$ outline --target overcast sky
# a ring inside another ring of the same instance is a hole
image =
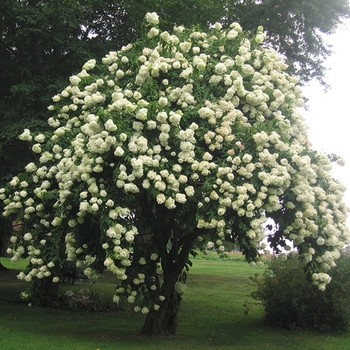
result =
[[[304,112],[303,114],[309,127],[309,137],[314,149],[331,153],[335,153],[344,157],[346,163],[345,167],[335,166],[333,173],[336,178],[346,185],[348,189],[344,199],[347,205],[350,207],[350,104],[350,67],[349,63],[350,49],[350,19],[333,35],[326,37],[327,41],[332,44],[332,48],[333,54],[326,60],[326,65],[329,69],[327,73],[327,83],[331,85],[331,89],[325,93],[323,88],[316,81],[303,89],[305,95],[309,100],[308,104],[309,110]]]

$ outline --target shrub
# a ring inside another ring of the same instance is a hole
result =
[[[252,297],[261,302],[265,312],[266,321],[270,324],[288,328],[301,328],[320,331],[339,330],[349,329],[350,320],[350,256],[349,251],[344,251],[337,262],[337,266],[329,271],[332,280],[324,291],[319,290],[307,277],[305,263],[300,260],[296,254],[289,254],[287,259],[279,258],[272,259],[262,278],[254,277],[251,279],[257,283],[257,290],[252,293]]]

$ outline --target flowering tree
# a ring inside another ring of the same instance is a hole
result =
[[[13,261],[26,256],[29,261],[28,269],[18,277],[32,283],[33,289],[50,281],[59,282],[62,262],[66,259],[75,262],[92,279],[105,268],[115,274],[117,283],[115,302],[124,297],[138,311],[147,314],[143,332],[154,334],[175,334],[179,298],[185,288],[185,269],[189,264],[189,254],[196,248],[224,250],[223,241],[226,237],[236,242],[248,260],[257,258],[264,235],[264,223],[271,217],[276,224],[270,240],[275,249],[291,241],[309,264],[313,282],[323,289],[329,281],[326,271],[336,263],[339,247],[349,242],[349,233],[345,225],[346,209],[341,200],[345,188],[329,175],[331,164],[328,158],[311,150],[307,140],[305,122],[296,109],[303,102],[297,80],[285,73],[286,66],[273,50],[263,48],[264,30],[259,27],[256,35],[249,38],[236,22],[224,30],[219,23],[207,33],[178,26],[173,33],[159,31],[157,14],[149,12],[145,18],[145,38],[116,52],[109,52],[99,64],[94,60],[87,61],[80,73],[70,78],[70,85],[52,99],[54,104],[48,107],[52,114],[48,121],[53,132],[35,133],[25,130],[19,138],[32,142],[32,151],[40,156],[37,163],[32,162],[0,192],[5,207],[4,215],[20,221],[23,226],[11,237]]]

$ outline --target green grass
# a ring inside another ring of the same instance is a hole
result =
[[[18,294],[26,287],[25,283],[17,280],[14,272],[0,274],[0,349],[8,350],[17,349],[30,350],[63,349],[74,350],[155,349],[248,349],[252,350],[269,349],[294,349],[341,350],[350,349],[350,333],[325,334],[277,329],[264,325],[262,311],[257,307],[251,309],[248,315],[244,315],[243,303],[248,299],[253,288],[248,282],[248,277],[254,273],[262,273],[265,267],[251,267],[236,255],[233,259],[222,260],[211,257],[195,259],[188,278],[188,289],[184,295],[179,318],[178,334],[174,337],[143,337],[138,333],[143,324],[144,316],[133,312],[98,312],[94,313],[74,312],[45,308],[31,308],[18,302]],[[112,296],[114,287],[114,278],[107,274],[91,286],[76,285],[72,286],[62,286],[62,291],[70,289],[77,291],[83,287],[96,292],[103,292],[103,298],[107,299]],[[23,268],[25,261],[10,264],[7,259],[1,258],[2,265],[13,268]]]
[[[8,258],[0,257],[0,263],[4,266],[9,269],[24,270],[27,265],[28,262],[24,259],[21,260],[16,262],[10,262],[12,261]]]

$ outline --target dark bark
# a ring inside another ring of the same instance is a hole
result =
[[[52,281],[52,277],[49,277],[45,278],[40,281],[41,283],[42,296],[40,302],[41,305],[45,306],[50,305],[54,302],[58,300],[59,292],[59,283],[55,283]]]
[[[182,297],[175,290],[175,285],[176,283],[184,273],[184,269],[188,261],[190,252],[192,248],[194,240],[199,236],[200,230],[196,229],[181,239],[177,240],[175,245],[174,242],[172,249],[166,253],[163,249],[162,255],[162,265],[164,277],[164,281],[161,287],[160,294],[165,297],[165,300],[159,303],[161,309],[157,310],[152,310],[148,313],[141,333],[145,335],[176,335],[179,306]],[[180,244],[180,250],[178,247]]]
[[[178,313],[180,300],[181,299],[180,295],[175,292],[175,287],[176,279],[170,280],[172,281],[164,282],[161,289],[161,294],[165,297],[164,301],[160,302],[160,310],[152,310],[147,314],[146,318],[141,334],[148,335],[175,335],[177,328]]]

